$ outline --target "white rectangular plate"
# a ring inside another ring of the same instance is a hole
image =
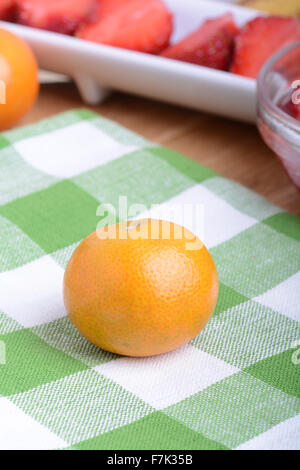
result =
[[[248,122],[255,122],[256,94],[256,84],[255,80],[225,72],[141,53],[93,43],[76,38],[4,22],[0,22],[0,26],[9,29],[24,38],[32,47],[37,57],[40,67],[47,70],[67,75],[74,79],[81,93],[83,100],[90,104],[96,104],[106,97],[111,90],[119,90],[160,100]],[[164,0],[174,15],[174,30],[171,42],[175,42],[199,26],[205,19],[219,16],[228,11],[232,12],[238,25],[242,25],[253,17],[257,16],[258,12],[226,3],[196,0]]]

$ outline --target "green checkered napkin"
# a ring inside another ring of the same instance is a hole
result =
[[[119,126],[87,110],[78,110],[59,115],[31,126],[3,133],[0,138],[0,363],[0,448],[7,449],[236,449],[300,449],[300,226],[299,219],[281,210],[247,189],[174,152],[155,145]],[[80,240],[94,230],[99,220],[96,211],[101,202],[118,206],[119,195],[128,196],[128,205],[139,202],[147,207],[142,216],[166,213],[173,204],[204,204],[204,239],[216,262],[220,280],[220,296],[215,313],[204,330],[186,346],[165,355],[143,359],[122,357],[98,349],[81,337],[66,315],[62,299],[62,279],[67,261]]]

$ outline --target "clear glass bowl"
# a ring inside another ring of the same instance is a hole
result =
[[[300,97],[300,40],[284,48],[272,56],[264,65],[259,74],[257,82],[257,126],[266,144],[275,152],[294,184],[300,189],[300,121],[293,117],[286,111],[294,100]]]

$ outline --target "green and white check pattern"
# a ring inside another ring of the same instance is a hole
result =
[[[0,137],[0,341],[6,352],[6,364],[0,364],[0,449],[300,449],[300,345],[300,245],[300,220],[270,204],[249,190],[174,152],[157,146],[86,109],[63,114],[31,126],[3,133]],[[200,203],[204,205],[205,241],[217,265],[220,281],[220,296],[215,313],[205,329],[189,344],[171,353],[151,358],[134,358],[120,357],[98,349],[86,341],[73,326],[66,315],[62,298],[63,272],[70,255],[81,239],[94,230],[99,220],[96,211],[100,203],[117,205],[119,195],[126,195],[129,203],[143,203],[149,209],[140,216],[155,215],[174,204]]]

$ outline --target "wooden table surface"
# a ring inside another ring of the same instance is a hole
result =
[[[300,215],[300,192],[291,183],[275,156],[262,141],[258,132],[254,126],[240,123],[199,112],[115,92],[106,102],[99,106],[90,108],[106,117],[110,118],[149,139],[182,153],[187,156],[242,184],[264,196],[270,201],[295,214]],[[74,85],[66,82],[66,84],[51,84],[43,85],[37,103],[21,124],[31,123],[56,113],[84,106]]]

